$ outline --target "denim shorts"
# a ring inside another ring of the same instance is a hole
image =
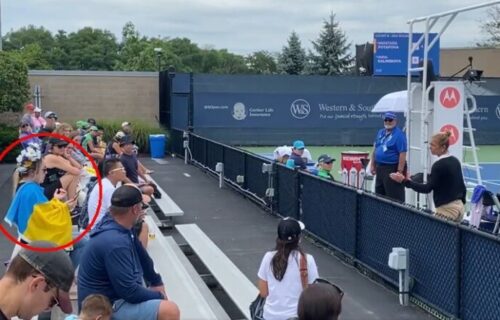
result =
[[[126,302],[122,299],[121,299],[114,302],[113,307],[113,311],[112,320],[135,320],[139,319],[150,320],[156,320],[157,318],[160,303],[164,300],[157,299],[153,300],[149,300],[141,303],[133,304]]]

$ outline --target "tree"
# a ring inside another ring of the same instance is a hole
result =
[[[335,75],[347,73],[352,65],[353,60],[348,51],[350,46],[344,33],[339,26],[338,22],[335,21],[335,15],[331,12],[329,21],[324,21],[323,29],[318,38],[317,41],[312,41],[313,47],[316,53],[310,53],[311,72],[315,74],[324,75]]]
[[[277,65],[275,57],[270,53],[266,51],[258,51],[251,54],[246,57],[246,61],[247,65],[252,73],[259,74],[273,74],[277,73]]]
[[[487,19],[481,26],[482,31],[487,34],[488,38],[485,42],[477,45],[481,46],[492,47],[500,48],[500,6],[493,6],[488,9],[487,14]]]
[[[288,46],[284,46],[280,55],[278,59],[278,69],[282,72],[288,74],[297,75],[302,73],[305,67],[306,57],[305,51],[302,47],[298,35],[293,31],[288,40]]]
[[[23,106],[29,99],[30,95],[28,77],[28,70],[25,63],[22,60],[18,53],[10,52],[0,51],[0,112],[11,111],[17,112],[22,110]]]
[[[52,69],[51,65],[48,61],[48,57],[43,51],[43,50],[38,43],[33,43],[25,46],[17,51],[20,57],[26,65],[28,69],[33,70],[43,70]]]
[[[18,30],[7,33],[4,38],[3,47],[4,51],[17,50],[21,49],[24,47],[31,44],[38,44],[44,53],[48,53],[54,45],[54,39],[51,33],[47,30],[42,27],[36,27],[32,25],[27,26],[29,27],[23,27]]]

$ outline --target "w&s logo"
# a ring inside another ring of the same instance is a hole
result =
[[[309,104],[306,100],[302,99],[297,99],[291,103],[290,110],[292,116],[298,119],[303,119],[310,115],[311,109],[311,108]]]

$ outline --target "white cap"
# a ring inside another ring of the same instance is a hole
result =
[[[122,128],[126,126],[130,126],[132,124],[129,122],[123,122],[121,125]]]
[[[40,112],[43,110],[41,108],[37,107],[34,109],[34,112]]]

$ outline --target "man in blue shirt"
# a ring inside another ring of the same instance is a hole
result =
[[[375,192],[380,195],[385,196],[397,201],[405,202],[405,190],[403,185],[397,183],[390,178],[391,173],[399,172],[405,174],[405,167],[407,147],[407,142],[406,137],[403,131],[397,127],[397,122],[396,115],[390,111],[384,114],[384,128],[378,131],[374,144],[374,149],[372,153],[371,173],[376,175],[375,188]]]
[[[303,157],[305,146],[304,142],[301,140],[297,140],[293,142],[292,152],[286,163],[286,166],[292,168],[298,168],[303,170],[307,169],[307,162]]]
[[[79,307],[85,298],[91,294],[101,294],[107,297],[113,305],[113,319],[126,320],[157,320],[179,319],[179,310],[176,304],[167,299],[164,286],[160,275],[155,272],[153,262],[149,255],[140,243],[132,229],[142,214],[143,195],[135,185],[126,184],[116,189],[111,198],[111,206],[108,212],[91,232],[90,238],[83,254],[78,274],[78,301]],[[143,279],[147,286],[143,286]]]

